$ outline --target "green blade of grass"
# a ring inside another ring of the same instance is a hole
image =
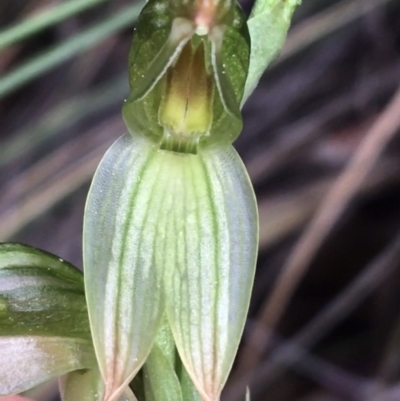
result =
[[[17,23],[0,31],[0,50],[1,50],[19,41],[44,29],[68,18],[98,4],[109,0],[74,0],[52,7],[48,8],[34,16],[29,17],[25,20]]]
[[[128,94],[128,79],[127,74],[123,74],[102,85],[81,94],[68,99],[53,108],[33,123],[30,123],[11,135],[9,139],[3,142],[0,148],[0,168],[4,168],[9,163],[23,156],[27,151],[34,151],[45,142],[58,135],[75,124],[92,115],[101,112],[112,105],[122,101]]]
[[[0,80],[0,99],[19,88],[23,85],[75,56],[100,43],[108,37],[133,23],[136,19],[142,7],[142,2],[125,8],[105,21],[100,23],[80,34],[40,54],[34,58],[28,61],[18,68],[3,76]]]

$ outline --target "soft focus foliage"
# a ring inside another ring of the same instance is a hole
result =
[[[0,361],[0,395],[4,395],[21,392],[49,379],[77,369],[90,368],[96,366],[90,334],[87,312],[84,294],[82,273],[72,266],[55,256],[33,248],[17,244],[0,244]]]

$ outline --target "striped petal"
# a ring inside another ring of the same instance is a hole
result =
[[[169,321],[180,356],[188,372],[204,399],[214,400],[218,398],[230,370],[244,326],[254,274],[258,235],[257,215],[254,194],[243,164],[231,145],[199,150],[198,154],[186,154],[163,150],[145,138],[137,138],[126,135],[116,142],[103,159],[95,176],[87,203],[84,232],[84,255],[86,294],[94,343],[101,372],[106,384],[106,396],[114,400],[143,364],[150,351],[165,308],[164,298]]]
[[[244,167],[232,146],[203,150],[199,155],[182,156],[168,155],[177,160],[173,169],[164,170],[160,180],[168,180],[174,192],[173,207],[164,224],[171,240],[164,251],[165,288],[167,312],[170,324],[181,359],[204,400],[217,400],[230,371],[244,326],[247,313],[253,280],[258,244],[258,229],[256,204],[252,188]]]
[[[156,251],[160,245],[155,241],[158,230],[158,215],[167,212],[153,195],[154,191],[167,190],[168,182],[159,182],[158,175],[162,166],[154,162],[157,154],[156,148],[145,139],[134,139],[127,134],[117,141],[108,151],[99,166],[94,178],[87,202],[84,223],[83,246],[86,295],[94,345],[100,371],[106,386],[106,399],[115,401],[143,364],[151,349],[162,315],[161,276],[157,275],[154,267],[158,256]]]

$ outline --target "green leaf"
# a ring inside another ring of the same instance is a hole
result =
[[[184,401],[203,401],[201,397],[192,380],[188,374],[185,368],[183,366],[182,371],[180,377],[182,394]]]
[[[256,0],[255,4],[253,8],[247,23],[250,34],[251,42],[251,54],[249,70],[243,97],[242,104],[246,101],[257,85],[262,75],[270,63],[278,54],[282,48],[291,22],[292,15],[296,8],[301,2],[301,0]]]
[[[20,244],[0,244],[0,335],[48,335],[74,337],[90,340],[90,332],[84,292],[83,277],[82,273],[70,264],[55,256],[40,250]]]
[[[51,378],[73,370],[96,366],[89,326],[84,294],[82,272],[55,256],[31,247],[18,244],[0,244],[0,361],[0,394],[4,395],[23,391]]]
[[[153,347],[151,352],[144,366],[144,378],[146,401],[183,401],[179,380],[174,369],[174,366],[156,343]]]
[[[176,367],[176,365],[179,361],[178,362],[177,351],[175,345],[174,339],[171,331],[167,317],[164,315],[158,332],[155,340],[157,345],[160,349],[163,354],[166,358],[172,365]]]
[[[2,362],[0,366],[0,396],[15,394],[29,389],[43,382],[71,371],[95,366],[95,360],[93,350],[90,343],[81,339],[64,337],[26,335],[28,336],[0,336],[0,359]]]
[[[164,317],[151,352],[143,368],[143,375],[146,401],[188,401],[182,398],[182,394],[178,377],[176,373],[176,365],[181,361],[176,360],[177,355],[174,341],[166,315]]]

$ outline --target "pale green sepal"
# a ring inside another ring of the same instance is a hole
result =
[[[169,180],[169,185],[174,194],[173,207],[168,214],[162,215],[168,228],[168,239],[164,254],[165,287],[167,312],[170,324],[181,359],[204,400],[218,400],[231,368],[245,323],[253,281],[258,244],[258,223],[256,203],[252,187],[242,162],[231,145],[224,147],[216,147],[203,150],[197,155],[167,155],[171,160],[161,172],[159,180]]]
[[[73,370],[92,367],[96,365],[91,339],[84,293],[82,272],[55,256],[31,247],[18,244],[0,244],[0,395],[4,395],[21,392],[52,378]]]
[[[102,401],[104,396],[105,387],[99,371],[96,369],[91,369],[89,370],[83,370],[75,371],[61,377],[59,381],[59,385],[61,398],[62,401]],[[120,397],[118,401],[138,401],[129,387],[124,390],[124,394]]]
[[[165,43],[162,45],[160,50],[142,72],[139,79],[134,80],[131,84],[131,93],[129,97],[125,102],[122,110],[124,121],[129,131],[133,136],[139,130],[145,130],[149,136],[159,139],[158,136],[162,135],[162,129],[158,122],[158,109],[154,106],[155,102],[158,106],[157,98],[162,96],[155,90],[155,99],[153,93],[148,99],[144,99],[154,88],[180,53],[183,47],[190,39],[194,30],[194,26],[188,21],[182,18],[176,18],[172,24],[171,31]],[[132,72],[130,75],[132,80],[136,77]],[[130,68],[135,69],[136,64],[141,65],[137,62]]]
[[[88,197],[85,213],[83,236],[83,248],[86,294],[94,345],[101,373],[106,385],[106,400],[115,400],[125,386],[131,381],[142,365],[150,352],[164,310],[161,297],[161,285],[162,275],[156,274],[155,264],[159,261],[158,248],[163,246],[163,241],[157,243],[155,235],[161,232],[158,223],[160,216],[169,212],[153,193],[161,191],[167,192],[169,181],[160,181],[160,169],[164,167],[154,162],[158,154],[157,148],[145,138],[126,135],[115,142],[105,155],[97,170]]]
[[[132,87],[129,102],[138,101],[142,100],[154,87],[167,70],[174,62],[184,46],[191,37],[194,31],[194,25],[182,18],[176,18],[173,22],[170,33],[166,41],[148,67],[143,73],[141,79]]]
[[[253,8],[247,23],[249,29],[251,41],[251,49],[250,64],[242,102],[242,106],[257,85],[262,75],[270,63],[279,53],[283,46],[291,21],[292,15],[296,8],[301,2],[301,0],[257,0]]]
[[[163,134],[163,130],[158,121],[158,111],[164,87],[159,79],[164,75],[165,71],[178,55],[181,48],[188,39],[186,29],[188,25],[180,18],[184,29],[176,29],[172,35],[173,21],[176,16],[176,8],[171,6],[171,2],[167,0],[150,0],[143,8],[138,18],[131,48],[129,54],[129,81],[131,94],[123,107],[123,114],[124,120],[131,135],[144,135],[152,138],[158,143]]]
[[[48,380],[74,370],[93,367],[96,364],[92,346],[87,341],[74,338],[47,336],[41,336],[28,335],[24,336],[0,336],[0,396],[20,393]]]
[[[153,347],[151,352],[145,363],[143,370],[143,374],[145,390],[145,397],[146,401],[183,401],[179,380],[174,369],[174,366],[156,342]]]
[[[100,368],[108,390],[109,399],[124,387],[138,371],[149,353],[164,310],[162,297],[163,291],[167,294],[168,317],[176,344],[184,364],[199,390],[206,399],[217,399],[230,370],[244,325],[252,286],[258,242],[257,212],[253,190],[241,160],[231,146],[217,147],[199,151],[198,155],[177,153],[158,149],[149,139],[125,135],[116,142],[106,155],[97,171],[87,203],[84,231],[84,256],[86,292],[95,347]]]
[[[233,142],[241,132],[243,125],[242,118],[240,112],[240,106],[249,66],[250,52],[250,38],[246,22],[246,17],[238,4],[234,8],[234,17],[231,25],[214,28],[211,38],[212,46],[211,45],[210,57],[216,85],[218,92],[214,97],[213,114],[213,124],[211,130],[211,139],[203,138],[204,143],[224,143],[229,144]]]

